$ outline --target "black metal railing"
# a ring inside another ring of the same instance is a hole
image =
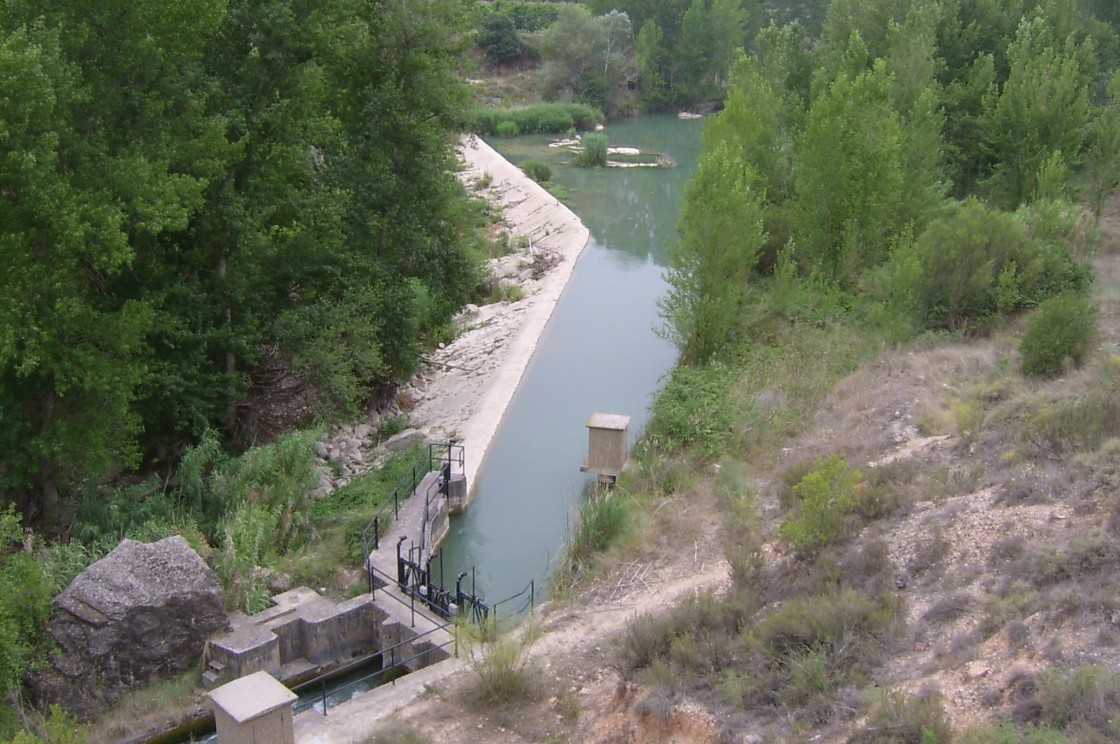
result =
[[[530,581],[522,590],[494,604],[493,610],[496,617],[500,617],[503,613],[503,607],[505,616],[519,616],[532,611],[535,606],[535,579]],[[520,603],[516,608],[510,609],[511,605],[520,599]]]
[[[376,512],[363,531],[361,537],[366,554],[379,548],[380,537],[388,528],[389,524],[399,518],[400,505],[412,495],[425,476],[430,472],[441,471],[445,476],[445,482],[456,472],[463,472],[465,464],[465,451],[463,446],[452,442],[428,444],[427,453],[421,453],[402,476],[387,499]]]
[[[410,671],[412,663],[417,662],[417,668],[422,668],[439,660],[436,656],[447,658],[458,655],[457,640],[452,623],[448,622],[375,653],[356,660],[316,680],[292,688],[301,698],[293,707],[293,714],[312,708],[318,709],[323,715],[327,715],[329,695],[335,695],[360,688],[370,689],[370,681],[377,680],[377,686],[386,683],[395,684],[396,679]],[[378,670],[342,685],[333,685],[332,681],[348,675],[375,661],[381,656],[381,666]],[[431,637],[442,631],[447,633],[446,639],[438,643]],[[418,642],[425,647],[423,651],[415,651],[415,646]],[[316,696],[305,694],[317,688],[320,694]],[[407,655],[410,645],[414,653]],[[343,694],[347,700],[352,696]]]

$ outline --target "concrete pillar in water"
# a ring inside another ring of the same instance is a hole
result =
[[[581,471],[595,473],[600,482],[614,484],[628,461],[628,428],[630,416],[615,414],[594,413],[586,424],[589,434],[589,449],[588,456],[581,467]]]

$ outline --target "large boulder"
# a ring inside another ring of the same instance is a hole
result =
[[[229,628],[221,586],[216,575],[180,535],[149,544],[124,539],[113,551],[80,574],[55,600],[49,630],[58,647],[50,667],[33,675],[31,682],[40,697],[84,718],[105,710],[129,688],[196,667],[209,636]]]

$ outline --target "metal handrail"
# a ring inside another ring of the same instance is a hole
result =
[[[353,681],[334,690],[345,690],[367,682],[374,677],[383,676],[394,669],[405,668],[411,662],[438,651],[444,650],[449,646],[454,646],[449,656],[458,657],[457,637],[452,632],[451,639],[430,647],[409,657],[396,660],[396,649],[416,641],[431,633],[450,626],[449,623],[402,642],[350,664],[318,679],[292,688],[294,691],[310,689],[315,685],[321,686],[322,694],[319,700],[310,699],[296,703],[293,707],[293,715],[321,704],[323,716],[327,714],[326,682],[356,668],[368,663],[378,656],[382,657],[383,665],[378,671]],[[388,666],[384,665],[384,658],[387,653],[390,657],[391,662]],[[395,686],[396,676],[389,682]]]
[[[436,481],[430,485],[425,495],[425,504],[421,529],[420,544],[420,554],[424,555],[431,537],[431,518],[430,509],[433,491],[439,493],[442,489],[444,484],[440,481]]]
[[[495,603],[492,608],[496,620],[500,615],[499,608],[503,605],[525,596],[525,600],[511,615],[518,616],[535,608],[535,579],[532,579],[522,590]]]
[[[383,527],[389,524],[388,515],[391,507],[394,521],[399,518],[400,504],[412,495],[419,484],[428,473],[441,469],[444,463],[450,464],[452,472],[463,472],[465,467],[465,446],[452,442],[428,444],[428,453],[419,455],[408,470],[399,480],[391,493],[391,499],[387,499],[379,508],[361,533],[363,548],[368,556],[372,544],[373,549],[379,549],[379,538]],[[438,463],[440,467],[434,467],[432,463]]]

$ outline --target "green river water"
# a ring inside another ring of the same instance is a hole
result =
[[[511,596],[535,579],[539,602],[544,579],[555,566],[573,529],[581,495],[589,477],[578,470],[588,450],[586,423],[592,412],[629,414],[631,443],[640,434],[648,418],[651,399],[676,360],[676,349],[655,334],[659,321],[657,303],[667,290],[663,276],[669,245],[675,240],[685,184],[697,164],[703,122],[667,116],[645,116],[612,124],[605,131],[612,146],[630,146],[666,154],[677,164],[673,168],[583,169],[566,164],[571,154],[547,146],[552,137],[532,136],[489,141],[514,164],[530,158],[550,163],[554,180],[569,190],[565,201],[588,227],[593,238],[579,259],[476,477],[476,497],[466,514],[454,518],[443,551],[445,583],[453,586],[457,572],[474,570],[477,594],[492,602]]]

